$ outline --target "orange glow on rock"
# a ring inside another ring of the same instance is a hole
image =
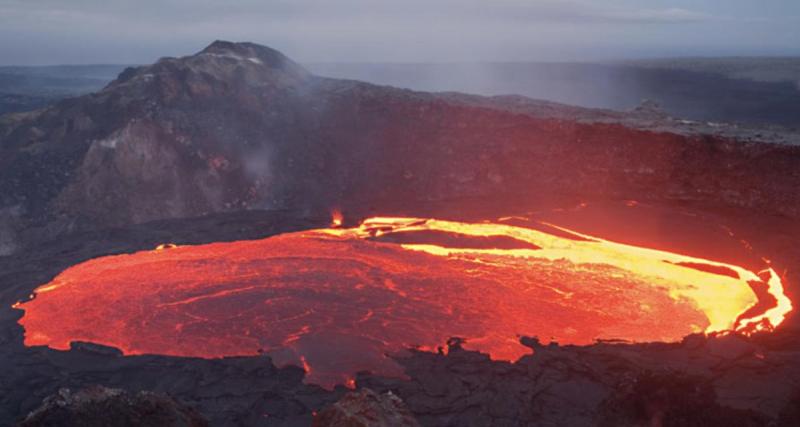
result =
[[[332,228],[285,234],[259,240],[189,246],[97,258],[72,267],[35,291],[36,298],[16,306],[26,312],[19,322],[25,329],[25,344],[67,349],[71,341],[88,341],[117,347],[127,354],[147,353],[208,358],[266,353],[279,365],[294,364],[305,368],[309,380],[326,386],[348,384],[355,372],[369,370],[386,375],[403,375],[399,366],[386,355],[411,347],[435,349],[454,336],[467,338],[465,347],[489,353],[494,359],[513,360],[531,351],[518,343],[519,335],[537,336],[567,344],[589,344],[598,339],[623,339],[633,341],[676,341],[691,333],[738,329],[746,332],[777,327],[792,307],[777,273],[769,267],[761,276],[740,266],[614,242],[548,224],[533,228],[489,222],[471,223],[418,218],[370,218],[354,229]],[[763,311],[739,318],[759,301],[748,282],[761,282],[777,302]]]

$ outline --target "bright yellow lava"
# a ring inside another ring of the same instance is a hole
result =
[[[493,263],[503,263],[503,259],[534,258],[550,260],[566,260],[575,264],[605,264],[633,272],[648,279],[652,286],[667,289],[671,298],[689,300],[708,317],[709,323],[705,333],[734,330],[759,330],[778,326],[792,309],[791,301],[785,296],[780,276],[771,268],[764,272],[770,275],[767,283],[770,293],[777,301],[777,305],[759,315],[736,322],[739,317],[758,301],[748,282],[764,282],[757,274],[739,266],[670,252],[618,243],[579,233],[550,224],[546,225],[581,238],[577,240],[554,235],[538,230],[497,223],[467,223],[434,219],[389,217],[376,217],[365,220],[358,228],[317,230],[333,235],[369,238],[394,233],[435,231],[473,236],[505,236],[532,244],[542,249],[488,249],[447,247],[429,244],[402,244],[403,248],[444,257],[457,257],[479,263],[490,257]],[[736,277],[704,271],[679,264],[702,265],[727,269],[735,273]]]

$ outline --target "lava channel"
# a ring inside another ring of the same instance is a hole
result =
[[[452,337],[466,338],[466,347],[489,353],[493,359],[514,360],[530,351],[518,343],[520,334],[570,344],[588,344],[602,338],[633,341],[677,341],[689,333],[776,327],[792,308],[778,275],[770,269],[757,273],[735,265],[604,240],[551,225],[537,229],[491,222],[469,223],[417,218],[371,218],[355,228],[332,228],[284,234],[260,240],[187,246],[166,245],[156,250],[98,258],[73,266],[34,291],[35,299],[15,305],[25,312],[19,322],[25,329],[25,345],[68,349],[71,341],[85,341],[117,347],[127,354],[154,354],[210,358],[267,353],[279,365],[294,364],[306,368],[308,381],[327,386],[348,383],[357,371],[368,370],[382,375],[402,376],[402,369],[389,355],[411,347],[434,349]],[[750,285],[755,281],[767,288],[774,302],[759,313],[751,313],[758,300]]]

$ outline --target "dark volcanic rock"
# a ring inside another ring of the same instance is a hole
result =
[[[791,396],[788,402],[781,412],[778,419],[777,424],[778,426],[783,427],[795,426],[800,425],[800,390],[796,390]]]
[[[333,207],[381,212],[428,201],[505,194],[507,200],[542,198],[549,194],[690,202],[710,206],[736,206],[790,216],[799,216],[800,146],[735,141],[713,135],[645,131],[631,124],[636,120],[654,121],[651,115],[622,124],[605,120],[603,113],[509,97],[487,98],[418,92],[314,76],[275,50],[248,43],[216,42],[196,55],[180,58],[165,58],[150,66],[129,69],[99,93],[64,101],[43,111],[0,117],[0,248],[0,253],[10,253],[28,242],[77,230],[256,208],[285,208],[326,211]]]
[[[380,395],[369,389],[364,388],[347,394],[333,405],[325,409],[315,416],[312,426],[317,427],[418,427],[419,424],[405,406],[400,398],[390,392]]]
[[[711,383],[699,378],[686,375],[680,372],[665,372],[655,373],[647,371],[626,383],[619,386],[612,396],[601,404],[598,425],[606,427],[639,426],[711,427],[715,426],[724,427],[735,425],[744,427],[749,426],[763,426],[769,421],[767,417],[752,410],[741,410],[724,407],[717,403],[714,389]]]
[[[57,393],[46,398],[40,407],[34,411],[21,423],[19,427],[104,427],[108,426],[153,427],[208,427],[208,422],[195,410],[164,395],[147,392],[132,394],[120,389],[111,389],[99,386],[95,386],[75,392],[61,388]]]
[[[422,425],[487,425],[522,426],[534,425],[693,426],[766,426],[779,420],[784,426],[797,418],[797,403],[793,386],[800,377],[800,366],[787,360],[800,354],[797,331],[784,331],[765,338],[764,342],[743,338],[756,348],[755,354],[735,360],[727,360],[709,352],[719,339],[726,340],[727,336],[705,338],[699,335],[689,337],[681,343],[625,344],[600,343],[583,347],[540,344],[538,340],[526,338],[521,342],[532,347],[534,353],[514,363],[490,361],[488,356],[450,345],[447,355],[416,352],[398,360],[405,368],[410,380],[387,379],[365,374],[358,376],[357,385],[381,392],[391,391],[401,397]]]

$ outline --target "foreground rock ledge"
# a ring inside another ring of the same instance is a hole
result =
[[[208,423],[197,411],[165,395],[144,391],[133,394],[120,389],[112,389],[100,386],[95,386],[74,392],[65,388],[60,389],[57,393],[46,398],[40,407],[28,415],[24,421],[19,424],[20,427],[41,427],[50,426],[73,427],[137,426],[144,427],[207,427]]]
[[[380,395],[369,389],[365,388],[347,394],[335,404],[325,409],[315,416],[312,427],[419,427],[419,423],[414,418],[400,398],[390,392]]]

